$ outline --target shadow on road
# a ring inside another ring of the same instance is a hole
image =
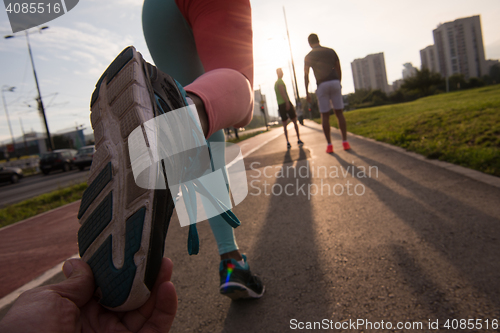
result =
[[[393,246],[393,254],[401,272],[405,275],[408,281],[423,304],[427,304],[432,311],[445,317],[454,317],[456,304],[443,298],[444,293],[453,293],[464,286],[458,283],[441,287],[444,281],[457,281],[463,278],[499,308],[500,304],[500,242],[500,220],[462,201],[456,199],[439,190],[426,187],[411,179],[389,166],[351,151],[350,153],[371,166],[377,166],[380,172],[410,192],[413,197],[401,195],[379,180],[370,178],[356,178],[375,194],[398,218],[412,228],[426,245],[431,247],[460,273],[460,277],[443,276],[441,281],[432,280],[415,262],[412,254],[400,246]],[[462,189],[464,197],[476,192],[473,181],[460,186]],[[427,270],[444,270],[430,257]],[[354,166],[337,155],[333,155],[344,168]],[[490,187],[492,197],[500,197],[500,190]]]
[[[315,233],[311,204],[306,195],[296,194],[296,188],[302,186],[306,189],[311,182],[311,178],[295,176],[291,172],[283,177],[261,180],[270,183],[275,194],[288,185],[288,194],[293,191],[293,195],[272,195],[266,197],[269,202],[264,224],[260,231],[250,256],[252,269],[260,273],[266,286],[266,294],[259,300],[232,302],[225,320],[223,332],[278,332],[290,330],[290,320],[295,318],[299,321],[320,321],[331,316],[328,305],[332,300],[328,298],[320,260]],[[283,154],[282,168],[292,167],[293,163],[290,150]],[[296,168],[306,165],[307,152],[301,147]],[[269,185],[268,192],[272,193]]]

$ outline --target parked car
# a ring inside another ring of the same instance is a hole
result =
[[[45,153],[40,157],[40,168],[42,172],[46,175],[55,170],[59,170],[68,171],[72,170],[73,166],[73,159],[77,152],[76,150],[72,149],[60,149]]]
[[[6,167],[0,166],[0,182],[7,182],[16,183],[23,177],[23,173],[21,168],[11,167]]]
[[[90,146],[85,146],[80,148],[74,158],[73,164],[77,167],[79,168],[79,170],[83,171],[85,167],[89,166],[92,164],[93,156],[95,152],[95,146],[93,145],[88,145]]]

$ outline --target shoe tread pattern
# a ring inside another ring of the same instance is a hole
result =
[[[111,162],[108,163],[101,171],[88,187],[83,194],[80,206],[78,216],[78,220],[82,217],[88,208],[95,199],[112,179],[112,169]]]
[[[111,191],[106,197],[92,213],[88,218],[82,225],[78,232],[78,244],[79,248],[80,256],[83,256],[86,251],[91,244],[108,225],[112,221],[113,201],[113,197]]]
[[[127,299],[130,293],[137,268],[134,262],[134,255],[140,248],[146,209],[142,207],[128,219],[126,223],[126,235],[124,264],[119,270],[113,265],[112,250],[112,234],[107,238],[100,247],[90,259],[88,263],[92,270],[97,284],[100,288],[101,296],[100,303],[105,306],[112,308],[122,305]]]
[[[109,84],[110,82],[116,75],[133,57],[133,49],[129,47],[122,51],[101,76],[97,83],[94,91],[91,98],[91,108],[99,97],[99,93],[100,87],[105,78],[107,79],[106,84]]]

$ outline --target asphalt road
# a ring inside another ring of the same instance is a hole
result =
[[[87,180],[89,170],[88,167],[85,171],[73,170],[68,172],[54,171],[47,175],[41,174],[22,178],[18,184],[2,183],[0,185],[0,208],[46,193],[65,187],[83,182]]]
[[[243,223],[235,231],[237,242],[243,252],[247,254],[252,271],[262,276],[267,292],[261,300],[234,302],[219,295],[218,257],[216,245],[208,223],[198,223],[201,245],[200,255],[190,257],[187,252],[187,228],[181,228],[175,218],[171,222],[165,253],[174,263],[173,279],[179,298],[178,314],[170,332],[272,332],[309,331],[307,322],[319,322],[345,328],[337,331],[374,332],[369,326],[346,326],[349,321],[366,320],[380,324],[422,326],[422,331],[428,331],[429,320],[444,329],[447,320],[482,319],[483,328],[479,332],[493,331],[490,324],[500,316],[500,189],[471,179],[365,140],[350,138],[352,151],[343,152],[338,132],[334,131],[335,155],[325,154],[326,143],[320,126],[307,121],[308,127],[300,127],[304,148],[297,148],[294,130],[289,126],[288,131],[293,148],[287,152],[282,134],[245,158],[250,195],[233,210]],[[485,329],[485,320],[489,320],[490,330]],[[251,141],[247,145],[256,146],[259,141]],[[267,139],[264,134],[257,137],[261,141]]]
[[[288,151],[280,128],[241,143],[246,165],[249,193],[246,199],[233,210],[243,223],[234,231],[241,251],[247,254],[251,270],[261,276],[266,286],[266,294],[259,300],[234,302],[218,293],[219,278],[218,273],[219,258],[215,241],[207,222],[197,223],[200,240],[200,255],[190,257],[187,252],[187,228],[181,228],[174,213],[167,237],[165,255],[174,261],[173,281],[179,298],[177,315],[171,332],[266,332],[311,331],[315,327],[319,331],[366,332],[437,332],[433,325],[438,324],[441,332],[494,332],[500,318],[500,189],[363,139],[351,138],[352,151],[342,151],[338,132],[333,132],[335,154],[325,154],[326,143],[320,126],[306,121],[306,127],[299,127],[305,146],[297,148],[294,130],[288,127],[292,149]]]

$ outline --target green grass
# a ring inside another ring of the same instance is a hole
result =
[[[11,157],[10,160],[13,161],[21,160],[26,159],[37,157],[37,155],[28,155],[26,156],[22,156],[18,159],[17,157]],[[6,159],[2,159],[1,161],[0,159],[0,163],[4,163],[7,162]]]
[[[398,146],[423,155],[431,159],[437,159],[450,162],[500,177],[500,85],[498,85],[431,96],[411,102],[345,112],[348,129],[350,132]],[[336,117],[331,117],[331,125],[337,127]]]
[[[66,188],[57,190],[53,192],[41,195],[31,199],[0,209],[0,228],[28,218],[50,210],[81,199],[83,193],[87,187],[87,183],[83,183],[75,185]]]

